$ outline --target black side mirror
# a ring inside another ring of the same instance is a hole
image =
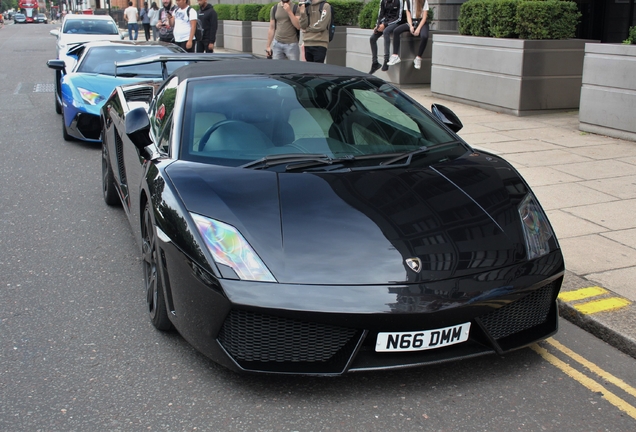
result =
[[[64,60],[54,59],[52,60],[48,60],[47,62],[47,66],[52,69],[66,73],[65,70],[65,64]]]
[[[142,150],[153,142],[150,137],[150,121],[147,112],[143,107],[139,107],[128,112],[125,117],[125,123],[126,133],[136,147],[140,150]]]
[[[436,104],[431,105],[431,112],[450,129],[455,133],[462,129],[463,125],[462,123],[452,110],[442,105]]]

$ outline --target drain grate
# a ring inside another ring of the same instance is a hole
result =
[[[36,83],[33,88],[33,92],[38,93],[51,93],[55,91],[55,83]]]

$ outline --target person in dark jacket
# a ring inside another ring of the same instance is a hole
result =
[[[206,0],[198,0],[199,7],[198,20],[201,24],[203,29],[203,35],[201,41],[197,41],[196,52],[214,53],[214,46],[216,39],[216,34],[218,26],[218,19],[217,14],[212,5],[208,4]]]
[[[370,74],[374,73],[382,67],[382,71],[387,71],[389,67],[388,63],[390,52],[390,42],[391,35],[395,29],[400,23],[402,19],[403,7],[403,0],[381,0],[379,10],[377,22],[370,40],[372,55],[372,64]],[[384,38],[384,62],[381,66],[378,61],[377,46],[377,41],[382,35]]]

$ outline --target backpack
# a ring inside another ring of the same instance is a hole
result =
[[[293,13],[295,16],[298,8],[298,4],[296,2],[293,6]],[[272,9],[273,9],[273,14],[275,18],[277,8],[277,4],[275,4]],[[300,40],[300,30],[298,29],[296,29],[297,40]],[[274,20],[275,26],[275,30],[277,24],[276,20]]]
[[[332,41],[334,36],[336,27],[335,24],[335,18],[334,9],[332,4],[325,1],[322,1],[320,4],[319,10],[322,15],[323,8],[325,3],[329,4],[331,8],[331,21],[328,29],[329,31],[329,41]]]
[[[194,37],[195,40],[200,42],[203,38],[203,31],[204,33],[203,27],[199,19],[197,19],[197,24]],[[189,13],[192,8],[188,6],[186,14],[189,19]],[[197,15],[198,17],[198,12]]]

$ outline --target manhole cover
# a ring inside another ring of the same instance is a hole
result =
[[[38,83],[34,85],[33,93],[34,92],[41,92],[50,93],[55,91],[55,84],[53,83]]]

